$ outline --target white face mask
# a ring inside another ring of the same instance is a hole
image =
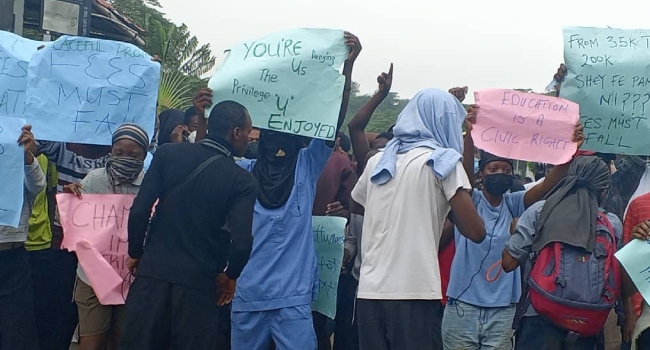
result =
[[[196,135],[197,135],[197,131],[192,132],[188,137],[187,136],[189,143],[195,143]]]

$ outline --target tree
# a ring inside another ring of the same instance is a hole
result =
[[[384,132],[393,125],[395,124],[397,117],[409,101],[408,99],[401,99],[397,92],[391,92],[375,111],[366,129],[366,132]],[[351,95],[346,118],[345,123],[346,126],[349,121],[363,105],[369,101],[372,96],[368,94],[360,94],[359,90],[360,86],[358,83],[353,82],[352,85]]]
[[[199,47],[198,39],[194,36],[190,36],[190,32],[185,24],[178,27],[170,23],[166,24],[159,22],[152,24],[154,34],[148,46],[158,51],[163,63],[159,91],[159,109],[184,109],[192,105],[192,97],[194,93],[201,85],[205,85],[205,81],[201,77],[213,68],[216,59],[212,54],[208,43]]]
[[[162,71],[159,89],[157,114],[159,114],[163,111],[169,109],[181,109],[183,110],[192,105],[192,95],[194,91],[188,77],[179,72]]]
[[[162,67],[159,91],[159,111],[171,108],[183,109],[190,106],[194,92],[206,82],[201,78],[214,67],[216,59],[212,54],[209,44],[200,45],[198,39],[192,35],[186,25],[177,26],[167,19],[160,10],[161,6],[158,0],[111,0],[111,4],[120,12],[147,32],[145,51],[153,55],[158,54],[162,61]]]
[[[199,42],[197,38],[191,35],[186,25],[176,26],[170,23],[154,22],[151,27],[153,35],[147,45],[151,50],[159,55],[164,63],[163,70],[168,71],[179,72],[187,76],[199,78],[210,71],[214,66],[216,59],[212,54],[209,43],[199,46]]]

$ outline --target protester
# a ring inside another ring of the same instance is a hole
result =
[[[337,152],[341,153],[348,156],[351,150],[351,140],[344,132],[340,131],[337,134],[336,142],[334,151]]]
[[[317,183],[316,192],[314,203],[313,215],[324,216],[322,215],[339,216],[349,218],[350,212],[350,194],[356,181],[356,177],[351,165],[349,158],[341,152],[334,152],[330,157]]]
[[[51,249],[43,250],[38,258],[38,266],[34,267],[44,280],[35,281],[35,293],[38,297],[36,314],[40,316],[37,321],[40,342],[47,346],[47,350],[68,350],[74,333],[78,323],[77,307],[75,303],[73,294],[78,261],[75,253],[59,249],[64,234],[60,223],[56,206],[56,201],[52,200],[48,203],[51,207],[52,234]],[[91,171],[98,168],[104,168],[109,157],[110,146],[92,145],[56,142],[47,142],[37,141],[37,152],[46,156],[56,168],[57,178],[57,192],[62,192],[65,185],[79,182]]]
[[[643,301],[642,311],[640,313],[640,317],[636,315],[635,304],[633,297],[639,291],[627,273],[623,273],[623,295],[626,302],[626,315],[628,321],[633,318],[634,322],[626,325],[624,336],[624,340],[631,343],[631,348],[638,350],[650,350],[650,307],[647,301]],[[645,219],[637,224],[630,233],[633,239],[640,239],[650,243],[650,219]],[[626,217],[626,232],[628,222]],[[643,200],[647,203],[647,197]],[[645,217],[650,218],[650,216]]]
[[[313,207],[312,215],[321,216],[338,216],[349,219],[350,213],[351,192],[356,182],[356,176],[347,153],[343,148],[351,149],[349,139],[345,143],[346,135],[340,132],[335,145],[335,150],[331,155],[317,183]],[[331,350],[331,334],[328,325],[331,322],[328,317],[318,312],[313,311],[312,315],[314,322],[314,327],[318,342],[318,350]]]
[[[350,219],[346,228],[343,259],[337,294],[337,312],[335,322],[334,350],[355,350],[359,348],[358,326],[354,315],[356,295],[361,264],[361,256],[358,252],[361,241],[361,233],[363,222],[363,207],[351,200],[351,208]],[[355,115],[348,124],[348,129],[350,133],[350,140],[356,165],[352,163],[357,175],[362,174],[367,160],[371,155],[371,149],[382,147],[392,138],[392,134],[385,133],[379,134],[367,134],[365,130],[373,113],[388,95],[392,84],[392,63],[389,72],[380,74],[377,79],[379,87],[377,91],[373,96]]]
[[[643,232],[645,227],[644,223],[650,219],[650,193],[638,197],[631,202],[627,211],[624,222],[623,240],[623,244],[629,244],[634,238],[634,232]],[[624,298],[625,322],[623,328],[623,341],[630,344],[634,339],[633,335],[635,328],[643,307],[643,297],[638,293],[629,293],[631,296]],[[628,287],[626,291],[631,290]]]
[[[596,234],[604,229],[607,235],[613,234],[619,239],[622,234],[622,224],[615,214],[609,213],[599,218],[603,210],[599,209],[610,181],[610,170],[600,158],[592,156],[578,156],[571,164],[568,176],[547,196],[545,201],[540,201],[528,208],[518,221],[515,232],[509,240],[502,254],[502,264],[504,271],[509,272],[528,262],[532,253],[538,254],[550,244],[557,242],[563,244],[562,252],[569,254],[572,250],[566,249],[581,249],[579,253],[585,260],[584,253],[604,249],[600,242],[595,249]],[[563,350],[561,349],[594,350],[598,336],[588,336],[582,337],[539,315],[529,300],[530,291],[525,291],[520,305],[522,318],[516,341],[516,349]],[[611,280],[606,280],[606,275],[592,276],[569,276],[579,271],[576,267],[566,266],[566,276],[573,279],[568,288],[574,288],[560,297],[570,297],[583,299],[591,297],[591,287],[580,282],[586,278],[596,286],[602,283],[607,288]],[[597,291],[598,296],[595,300],[600,300],[602,288]],[[538,261],[532,260],[533,272]],[[566,305],[576,305],[567,300]],[[580,291],[578,295],[573,294],[576,289]],[[605,279],[602,281],[593,280],[598,278]],[[575,259],[560,257],[571,261]],[[571,264],[578,264],[577,260]],[[610,270],[610,274],[616,273]]]
[[[389,71],[378,76],[377,81],[378,85],[378,89],[371,99],[360,108],[348,124],[348,128],[354,156],[357,162],[357,166],[356,173],[360,176],[366,164],[368,152],[372,149],[376,149],[383,148],[392,136],[387,134],[380,134],[370,141],[365,133],[365,129],[369,123],[373,113],[386,98],[390,92],[393,76],[393,65],[391,64]]]
[[[158,116],[160,122],[158,134],[158,147],[168,143],[172,143],[187,142],[187,139],[191,132],[186,124],[186,115],[182,110],[176,109],[167,109]]]
[[[482,347],[507,348],[512,342],[512,323],[515,313],[515,304],[519,301],[521,294],[520,271],[510,274],[502,274],[500,265],[501,255],[500,249],[510,237],[510,227],[513,220],[521,215],[525,209],[544,197],[557,184],[566,176],[570,164],[557,166],[547,175],[545,181],[527,191],[516,189],[510,192],[515,182],[512,160],[483,152],[479,165],[479,178],[482,185],[482,190],[472,190],[472,198],[480,216],[486,222],[488,239],[478,244],[470,241],[458,232],[455,233],[456,251],[452,265],[447,295],[449,299],[442,325],[444,349],[478,349]],[[473,118],[472,113],[465,124],[467,132],[464,139],[464,166],[470,181],[474,183],[474,142],[471,134]],[[582,143],[582,125],[577,125],[572,141]]]
[[[620,218],[624,219],[626,211],[630,202],[640,186],[642,178],[647,171],[647,164],[640,156],[618,156],[615,162],[616,171],[612,175],[610,185],[603,203],[604,209],[615,214]]]
[[[45,349],[50,346],[44,339],[52,339],[56,336],[50,333],[54,328],[47,322],[53,318],[49,316],[51,309],[55,308],[50,304],[51,298],[49,294],[51,286],[56,284],[56,275],[52,273],[52,256],[58,252],[51,248],[53,235],[52,228],[55,207],[55,200],[57,181],[57,173],[54,165],[49,161],[45,155],[35,157],[44,173],[46,180],[46,186],[35,198],[31,216],[29,220],[29,230],[25,247],[28,252],[34,293],[34,304],[36,324],[40,349]]]
[[[485,228],[467,192],[471,187],[460,162],[462,153],[462,126],[466,113],[459,101],[449,93],[440,90],[429,89],[420,92],[412,99],[399,116],[394,131],[395,137],[380,154],[369,159],[366,170],[352,192],[353,199],[365,208],[363,229],[364,237],[361,247],[363,257],[357,303],[359,326],[360,350],[402,349],[442,349],[440,323],[436,324],[435,314],[441,312],[440,278],[437,258],[438,244],[445,220],[451,209],[451,216],[463,234],[480,243],[485,236]]]
[[[80,199],[83,194],[137,194],[144,175],[143,164],[149,145],[149,138],[145,130],[134,124],[124,124],[115,130],[112,137],[112,148],[110,157],[105,168],[94,169],[81,182],[64,186],[64,191],[77,195]],[[86,350],[105,349],[110,350],[117,349],[123,326],[125,307],[121,305],[102,305],[98,299],[84,270],[80,264],[77,269],[77,276],[74,299],[77,305],[79,317],[79,338],[80,350]]]
[[[443,227],[443,233],[440,240],[438,250],[438,257],[440,272],[442,298],[441,301],[443,308],[446,307],[448,301],[447,296],[447,290],[449,283],[451,271],[451,267],[455,253],[454,230],[454,225],[447,219]],[[461,103],[465,98],[468,91],[467,86],[462,88],[453,88],[448,91],[457,98]],[[441,323],[444,313],[444,311],[436,315]],[[478,160],[476,160],[476,170],[478,170]],[[467,134],[465,131],[463,135]]]
[[[242,273],[232,307],[232,348],[236,350],[266,350],[272,338],[279,349],[316,349],[316,339],[311,312],[311,304],[318,292],[318,278],[311,215],[313,207],[317,181],[333,150],[334,143],[315,139],[303,150],[303,138],[264,129],[259,137],[258,160],[240,160],[240,166],[252,172],[260,186],[253,221],[254,245],[250,261]],[[345,32],[346,45],[351,49],[344,66],[345,86],[337,126],[337,132],[344,120],[351,89],[351,75],[354,62],[362,48],[356,36]]]
[[[185,111],[184,124],[187,128],[189,134],[187,137],[189,143],[195,143],[196,139],[196,136],[199,124],[198,120],[199,120],[198,112],[196,107],[192,106]]]
[[[32,276],[30,267],[29,256],[25,248],[28,230],[28,223],[35,197],[45,188],[46,182],[43,172],[33,153],[35,149],[35,143],[30,124],[22,127],[22,133],[17,141],[24,149],[24,188],[22,208],[18,227],[0,226],[0,350],[31,350],[39,348],[34,314],[34,296],[32,284]]]
[[[130,212],[128,228],[129,236],[129,267],[135,271],[136,277],[126,301],[126,321],[119,349],[157,350],[162,349],[215,350],[219,316],[218,307],[231,302],[234,293],[236,281],[248,260],[252,245],[251,225],[257,186],[253,176],[236,165],[231,157],[244,155],[252,125],[249,114],[243,106],[233,101],[223,101],[212,109],[208,137],[195,144],[183,143],[163,145],[156,152],[150,168],[147,172]],[[149,226],[151,212],[157,200],[156,213]],[[227,222],[228,231],[221,230]]]
[[[189,132],[192,133],[196,132],[198,129],[198,123],[199,117],[198,112],[196,107],[192,106],[185,111],[184,120],[184,124]]]

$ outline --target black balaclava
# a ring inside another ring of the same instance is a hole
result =
[[[253,141],[255,142],[249,142],[245,151],[244,156],[245,159],[257,159],[258,157],[258,149],[259,145],[257,141]]]
[[[289,134],[266,130],[262,130],[260,134],[258,149],[258,157],[252,173],[257,179],[260,189],[258,193],[258,199],[261,205],[268,209],[276,209],[284,205],[288,200],[290,196],[294,185],[295,171],[299,153],[302,147],[302,141],[300,137]]]

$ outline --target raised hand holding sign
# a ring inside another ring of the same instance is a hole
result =
[[[232,100],[240,103],[248,109],[255,127],[334,141],[345,79],[338,71],[346,59],[355,60],[361,48],[356,38],[339,30],[317,29],[296,29],[270,35],[257,40],[252,40],[236,45],[230,52],[224,63],[216,69],[208,84],[209,88],[213,90],[213,105],[225,100]],[[352,48],[350,51],[346,43]]]

